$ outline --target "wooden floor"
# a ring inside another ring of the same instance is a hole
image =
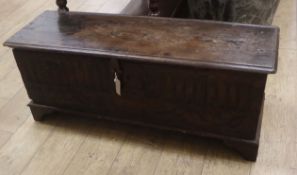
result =
[[[248,162],[241,159],[237,154],[215,141],[201,139],[174,133],[169,133],[94,120],[81,119],[77,118],[73,119],[69,116],[54,116],[42,123],[34,122],[29,110],[26,105],[29,101],[10,49],[0,46],[0,175],[63,175],[78,175],[87,174],[110,175],[201,175],[297,175],[297,90],[296,9],[296,0],[282,0],[273,24],[280,26],[281,30],[280,56],[278,73],[269,77],[266,92],[266,98],[259,156],[256,163]],[[43,11],[47,9],[56,9],[54,0],[0,0],[0,43],[2,43],[9,37]],[[130,0],[69,0],[70,10],[106,12],[117,12]]]

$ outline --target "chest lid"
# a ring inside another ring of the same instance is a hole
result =
[[[208,68],[264,73],[275,73],[277,65],[279,29],[277,27],[206,21],[169,18],[149,17],[141,17],[105,14],[76,12],[60,13],[53,11],[46,11],[5,42],[4,45],[14,48],[33,49],[52,51],[94,55],[108,57],[114,57],[121,59],[169,64],[182,65],[195,67]]]

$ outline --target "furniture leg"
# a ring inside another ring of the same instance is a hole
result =
[[[262,106],[258,123],[256,136],[254,140],[225,140],[224,143],[227,146],[235,150],[240,153],[242,157],[243,157],[247,160],[252,161],[256,161],[258,153],[259,144],[260,140],[260,136],[262,120],[263,114],[264,100],[263,98]]]
[[[42,121],[46,115],[53,114],[51,113],[56,112],[52,109],[43,107],[42,106],[34,105],[33,102],[31,102],[27,105],[29,106],[32,113],[33,117],[35,121]]]
[[[252,142],[246,141],[233,141],[227,140],[229,141],[224,141],[224,144],[229,147],[238,152],[241,156],[247,160],[252,161],[256,161],[258,153],[259,143],[257,140],[256,142],[250,141]]]

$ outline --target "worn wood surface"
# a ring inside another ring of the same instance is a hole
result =
[[[82,53],[100,56],[111,55],[121,59],[140,60],[152,62],[167,62],[168,64],[187,65],[192,65],[198,67],[204,67],[241,70],[259,72],[275,72],[276,68],[278,44],[278,29],[273,27],[265,26],[259,27],[251,25],[242,25],[238,24],[235,26],[229,23],[218,23],[190,20],[183,20],[160,18],[153,19],[145,17],[137,17],[106,15],[101,15],[86,13],[64,13],[60,14],[56,12],[47,11],[40,16],[32,23],[19,32],[7,41],[5,45],[16,48],[39,49],[57,51]]]
[[[120,165],[127,172],[132,169],[148,164],[146,160],[141,158],[144,153],[151,150],[158,151],[159,147],[164,147],[160,156],[154,156],[153,160],[160,168],[153,167],[156,175],[172,174],[215,175],[219,174],[242,175],[297,175],[296,154],[297,150],[296,123],[296,92],[297,74],[296,70],[297,64],[296,59],[297,55],[296,48],[296,0],[282,0],[275,17],[274,24],[281,26],[280,54],[278,74],[268,77],[261,144],[257,163],[251,163],[242,160],[232,152],[218,144],[208,141],[189,138],[182,142],[192,145],[193,149],[184,148],[170,143],[177,139],[176,136],[170,137],[162,137],[163,143],[154,142],[137,128],[132,129],[129,135],[133,135],[128,143],[132,149],[124,148],[121,160],[113,168],[115,172]],[[99,126],[89,125],[93,130],[86,138],[92,142],[86,140],[84,143],[88,145],[81,147],[72,161],[63,168],[68,169],[65,174],[97,174],[106,174],[113,162],[117,162],[117,152],[121,152],[123,137],[120,133],[128,133],[123,129],[117,129],[103,125],[98,121]],[[44,131],[53,133],[47,125],[56,126],[48,121],[44,124],[36,123],[30,116],[26,123],[15,127],[19,129],[13,132],[9,142],[1,150],[0,157],[10,158],[0,162],[0,174],[21,174],[24,168],[30,164],[30,160],[37,152],[33,151],[27,154],[23,154],[29,148],[36,151],[39,147],[39,142],[44,143],[43,138],[49,136],[44,134],[37,134]],[[55,1],[35,0],[16,0],[9,2],[0,0],[1,43],[47,8],[56,10]],[[121,10],[118,1],[89,0],[85,1],[71,0],[69,6],[71,10],[94,11],[110,11]],[[8,48],[0,46],[0,75],[6,76],[17,67]],[[14,84],[15,80],[21,79],[20,74],[13,74],[5,79],[5,84],[0,77],[0,86],[15,88],[22,88],[22,85]],[[183,171],[174,164],[164,160],[175,162],[177,159],[185,165],[189,166],[188,171]],[[91,163],[90,168],[79,168],[81,173],[75,172],[75,167],[87,161]],[[3,106],[10,101],[17,92],[11,91],[11,95],[1,98]],[[15,155],[21,163],[12,163],[7,166],[1,166],[11,161]],[[132,157],[141,157],[136,161],[130,158],[127,164],[125,156]],[[57,122],[66,121],[65,116],[57,118]],[[161,134],[148,131],[148,134],[156,137]],[[11,108],[19,111],[20,107],[14,107],[14,103],[10,103]],[[6,148],[17,147],[18,151],[10,151]],[[131,155],[136,147],[144,148]],[[40,174],[49,172],[48,170],[44,171],[35,170]],[[203,163],[194,163],[190,159],[195,159]],[[76,126],[81,125],[82,121],[72,124]],[[108,158],[115,157],[107,162],[101,159],[107,160],[104,156]],[[190,158],[179,158],[188,154]],[[0,94],[6,94],[6,91],[0,91]],[[97,148],[91,149],[95,143]],[[86,139],[83,134],[80,139]],[[95,130],[102,127],[102,131]],[[27,132],[24,126],[31,131]],[[72,140],[67,143],[72,145]],[[108,135],[109,131],[115,131]],[[19,139],[13,139],[18,135]],[[58,159],[50,159],[54,162]],[[136,141],[142,139],[141,143]]]

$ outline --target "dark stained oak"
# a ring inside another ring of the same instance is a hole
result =
[[[42,120],[43,116],[56,112],[69,113],[84,116],[88,116],[182,132],[202,136],[220,139],[240,153],[249,160],[256,160],[258,150],[265,88],[267,75],[276,72],[277,66],[279,29],[274,27],[205,21],[148,17],[137,17],[118,15],[83,13],[76,12],[62,13],[47,11],[41,15],[6,42],[5,45],[13,48],[13,52],[29,96],[33,100],[29,105],[36,120]]]
[[[185,20],[166,18],[161,18],[153,19],[149,17],[137,17],[114,15],[73,12],[60,14],[56,12],[47,11],[41,15],[32,23],[24,28],[5,43],[6,46],[30,49],[31,48],[56,51],[66,51],[101,56],[110,55],[122,59],[128,59],[155,62],[168,62],[169,64],[188,65],[198,67],[207,67],[224,69],[241,70],[251,72],[271,73],[276,71],[277,53],[278,45],[277,36],[279,32],[278,28],[267,26],[245,25],[241,24],[191,20]]]

